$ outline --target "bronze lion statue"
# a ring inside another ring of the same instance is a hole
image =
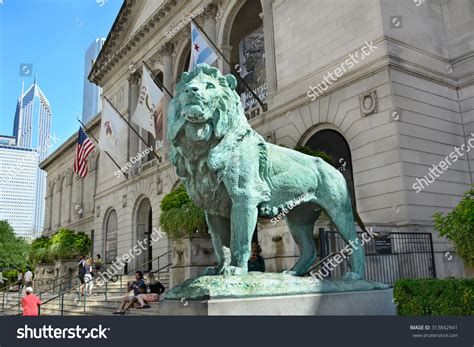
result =
[[[352,256],[352,270],[344,276],[351,279],[362,279],[364,274],[364,251],[356,234],[349,190],[342,174],[332,166],[321,159],[268,143],[250,127],[244,114],[239,96],[235,91],[238,82],[233,75],[222,75],[218,69],[201,63],[193,71],[183,73],[167,112],[167,137],[170,143],[170,161],[176,166],[177,174],[185,185],[189,195],[196,205],[204,209],[217,259],[217,267],[207,268],[206,275],[227,274],[237,275],[246,274],[251,248],[251,241],[258,217],[271,218],[283,214],[290,231],[300,250],[300,257],[289,273],[300,276],[305,274],[316,260],[316,248],[312,236],[314,224],[321,212],[325,211],[337,228],[344,240],[354,246]]]

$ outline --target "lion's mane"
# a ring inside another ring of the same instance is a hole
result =
[[[196,173],[202,174],[202,167],[206,166],[210,169],[204,177],[200,177],[201,182],[208,181],[210,187],[214,185],[218,186],[226,172],[229,165],[237,165],[232,161],[233,153],[237,153],[240,140],[245,136],[254,136],[259,148],[260,155],[261,171],[262,176],[267,176],[268,169],[267,165],[268,145],[261,136],[250,127],[244,113],[239,95],[234,91],[238,83],[233,75],[222,75],[218,69],[204,64],[199,64],[192,72],[183,72],[181,79],[176,88],[176,93],[169,106],[167,116],[167,137],[170,144],[170,161],[176,166],[178,175],[184,182],[191,197],[195,197],[197,201],[201,200],[196,191],[196,182],[190,182]],[[210,121],[212,125],[212,135],[207,144],[201,146],[209,146],[208,151],[196,162],[196,153],[198,149],[194,146],[186,146],[186,141],[192,141],[186,138],[185,126],[187,121],[181,114],[181,110],[184,105],[181,97],[187,84],[191,82],[202,73],[213,78],[221,89],[219,93],[216,92],[214,97],[207,101],[212,107],[213,115]],[[268,177],[262,177],[263,182]],[[186,151],[184,147],[192,149]],[[211,178],[215,172],[217,176]]]

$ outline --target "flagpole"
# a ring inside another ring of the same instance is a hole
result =
[[[99,145],[99,141],[95,138],[93,134],[89,132],[88,131],[86,127],[78,117],[76,117],[77,121],[81,124],[85,132],[93,138],[96,142],[98,148],[100,148]],[[122,171],[120,166],[118,164],[113,158],[107,151],[104,151],[106,154],[112,161],[128,180],[128,175],[127,173]]]
[[[208,41],[214,48],[219,54],[222,58],[225,61],[232,71],[237,78],[252,95],[255,98],[262,108],[264,112],[268,110],[268,105],[261,100],[249,86],[231,64],[230,62],[209,37],[207,34],[197,22],[193,19],[191,19],[191,20],[207,39]]]
[[[139,138],[145,145],[150,146],[143,138],[133,127],[128,121],[120,112],[110,101],[105,95],[104,98],[112,107],[120,116],[126,123],[130,128]],[[159,157],[156,153],[154,149],[151,151],[155,157],[158,161],[158,163],[160,162],[160,158]]]
[[[173,96],[167,88],[162,83],[158,81],[153,78],[153,80],[158,86],[159,87],[163,90],[165,90],[170,97],[173,98]],[[142,62],[147,69],[151,72],[152,72],[152,70],[147,63],[143,60],[142,61]]]

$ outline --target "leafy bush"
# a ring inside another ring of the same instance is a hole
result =
[[[53,235],[50,240],[48,237],[41,237],[34,240],[32,244],[32,248],[29,257],[30,261],[34,263],[44,262],[47,263],[57,260],[73,259],[79,255],[88,253],[90,249],[92,241],[90,239],[84,232],[75,233],[72,229],[61,229]]]
[[[185,189],[184,185],[180,185],[177,189],[171,192],[164,197],[160,205],[162,212],[160,216],[160,225],[164,232],[167,233],[170,238],[175,239],[181,238],[196,233],[203,233],[207,232],[207,223],[206,225],[204,210],[196,206],[189,197]]]
[[[167,211],[173,208],[178,208],[192,201],[191,200],[188,195],[185,188],[184,184],[181,184],[177,189],[171,192],[164,196],[160,204],[161,211]]]
[[[92,242],[88,235],[81,231],[75,235],[75,239],[73,245],[74,249],[76,249],[79,253],[80,254],[84,255],[88,253],[92,245]]]
[[[298,146],[300,147],[296,147],[293,149],[304,154],[312,156],[321,158],[322,159],[328,163],[334,166],[335,165],[333,160],[331,156],[325,152],[321,151],[315,151],[310,148],[307,146]]]
[[[468,265],[474,265],[474,189],[472,189],[465,193],[464,197],[452,211],[445,216],[438,212],[433,215],[436,230],[438,230],[439,234],[447,238],[453,242],[457,253],[463,258]]]
[[[31,249],[29,254],[29,258],[30,262],[35,263],[47,263],[52,261],[52,258],[50,254],[49,248],[51,245],[51,238],[44,236],[34,239],[31,245]]]
[[[451,278],[442,280],[432,279],[405,279],[399,280],[395,283],[394,292],[394,296],[397,307],[397,314],[404,316],[436,316],[459,315],[474,315],[474,279],[457,279]]]

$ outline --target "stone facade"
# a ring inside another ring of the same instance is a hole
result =
[[[309,144],[320,131],[331,131],[343,137],[350,151],[349,166],[353,182],[357,208],[366,225],[397,231],[424,231],[433,233],[437,276],[464,276],[463,266],[448,241],[437,237],[432,225],[432,214],[437,211],[447,212],[453,208],[473,182],[474,154],[466,153],[433,183],[417,194],[413,184],[428,173],[430,168],[469,140],[474,129],[474,30],[472,26],[474,5],[470,0],[414,4],[383,0],[357,0],[349,2],[326,0],[196,1],[168,0],[158,1],[133,0],[125,2],[88,79],[102,87],[103,94],[129,119],[138,100],[139,81],[144,60],[168,90],[173,91],[181,72],[186,70],[190,47],[189,25],[170,37],[169,32],[190,13],[204,6],[206,11],[195,18],[233,64],[239,37],[255,29],[245,23],[262,24],[264,31],[268,110],[249,119],[253,128],[270,141],[290,147]],[[133,166],[128,179],[116,177],[113,173],[117,169],[108,157],[97,150],[89,161],[90,172],[86,179],[74,179],[72,171],[76,134],[40,165],[49,173],[44,234],[49,235],[62,226],[94,233],[94,253],[104,254],[110,245],[106,235],[107,219],[112,210],[117,211],[117,256],[127,252],[143,235],[143,228],[159,227],[159,202],[178,180],[166,157],[166,148],[159,153],[163,160],[145,158]],[[273,225],[261,220],[258,235],[270,272],[289,267],[295,261],[298,251],[283,222]],[[337,69],[369,41],[377,48],[340,75]],[[121,144],[131,158],[146,147],[131,130]],[[314,102],[308,95],[309,88],[323,81],[328,72],[335,72],[337,77]],[[168,240],[162,239],[153,245],[153,257],[166,252],[170,247]],[[86,126],[97,138],[100,121],[100,114]],[[151,226],[141,218],[143,205],[152,208]],[[230,71],[229,66],[220,58],[217,64],[225,73]],[[165,94],[164,107],[166,112],[170,97]],[[142,129],[135,128],[145,137],[149,135]]]

